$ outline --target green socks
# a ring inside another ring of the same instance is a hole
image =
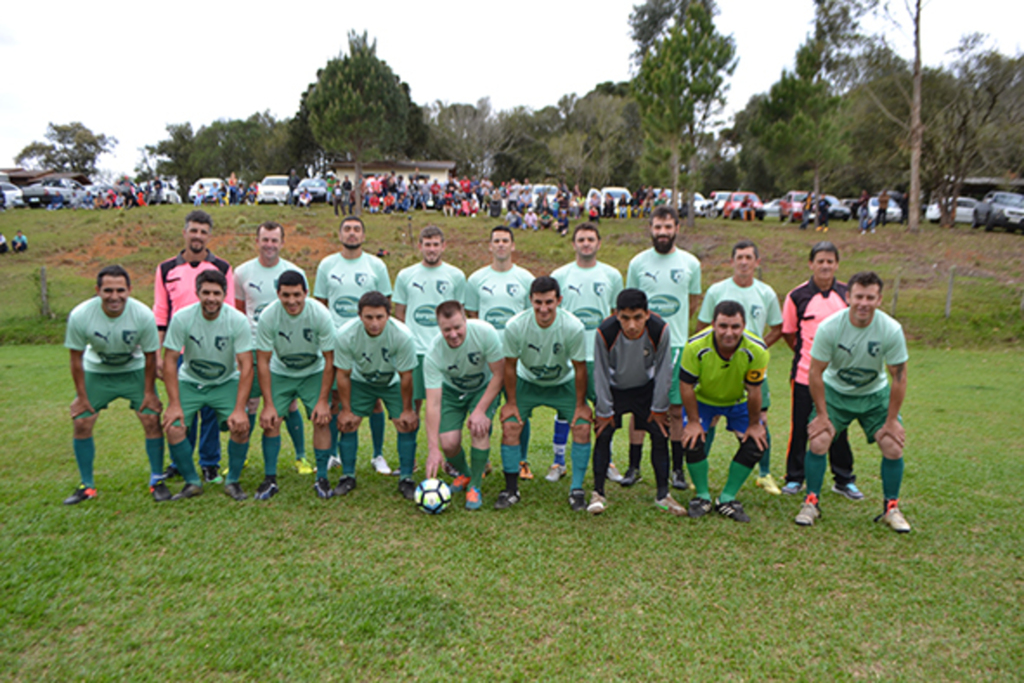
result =
[[[317,476],[318,479],[327,479],[328,475],[328,466],[329,460],[334,450],[333,448],[329,449],[314,449],[316,462]]]
[[[288,413],[285,423],[287,428],[288,433],[292,441],[296,456],[296,460],[304,459],[305,453],[304,426],[302,415],[299,409]]]
[[[202,484],[197,474],[192,456],[193,448],[187,439],[183,439],[180,443],[169,445],[169,451],[172,462],[181,474],[183,478],[186,482],[194,485],[201,486]]]
[[[464,475],[469,474],[470,470],[466,461],[464,449],[460,448],[457,454],[450,458],[446,458],[450,465],[452,465],[459,474]]]
[[[686,465],[691,477],[694,486],[696,497],[706,500],[710,500],[708,477],[708,461],[706,458],[698,462],[687,462]]]
[[[813,494],[820,497],[821,490],[823,483],[826,467],[826,456],[823,454],[815,454],[808,451],[805,458],[805,477],[808,494]]]
[[[281,446],[281,436],[269,437],[264,435],[262,438],[262,444],[264,460],[264,475],[277,476],[277,467]],[[231,481],[238,481],[236,479]]]
[[[904,462],[903,458],[896,460],[883,458],[881,464],[881,475],[883,487],[883,495],[885,500],[895,500],[899,498],[900,491],[904,467]]]
[[[726,484],[718,500],[723,503],[734,501],[738,492],[754,468],[742,465],[734,460],[730,464],[728,479]]]
[[[591,449],[589,442],[584,444],[573,442],[571,449],[572,472],[571,485],[572,490],[583,488],[584,480],[590,459]]]
[[[400,473],[400,478],[408,478],[412,477],[415,461],[418,429],[411,432],[405,433],[398,433],[397,438],[397,448],[399,457]]]
[[[224,483],[238,483],[249,449],[249,442],[237,443],[232,440],[228,440],[228,455],[229,471]],[[267,445],[268,437],[263,437],[265,462],[267,459]],[[270,474],[276,474],[276,453],[274,456],[274,471]],[[280,448],[280,437],[276,437],[278,451]]]
[[[164,441],[163,436],[151,439],[147,438],[145,441],[145,450],[150,464],[151,476],[150,485],[157,483],[154,479],[159,480],[163,480],[164,462],[163,454],[164,450]]]
[[[489,459],[489,450],[485,449],[471,448],[470,457],[471,462],[470,471],[471,482],[470,487],[479,489],[482,487],[482,480],[484,472]]]
[[[81,482],[86,488],[94,488],[94,473],[93,468],[95,456],[94,438],[90,437],[85,439],[73,439],[73,450],[80,474]]]
[[[523,423],[523,428],[520,435],[520,453],[518,459],[520,461],[528,461],[528,450],[531,432],[530,425],[530,420],[526,419]],[[515,470],[518,471],[518,466]]]
[[[716,426],[712,426],[706,431],[705,435],[704,452],[706,456],[710,454],[715,437],[716,433]]]
[[[520,445],[510,446],[502,444],[501,449],[502,470],[506,473],[519,473],[519,462],[522,451]]]
[[[764,453],[759,463],[759,472],[762,477],[766,476],[770,473],[771,451],[772,440],[770,431],[767,424],[765,424],[766,446]]]
[[[355,476],[355,471],[358,447],[358,431],[340,434],[339,445],[340,456],[342,463],[343,475],[350,476]]]
[[[373,458],[382,454],[384,438],[385,420],[384,412],[375,412],[370,415],[369,420],[373,449]]]

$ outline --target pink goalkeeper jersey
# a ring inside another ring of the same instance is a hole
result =
[[[154,284],[154,300],[153,311],[157,326],[160,331],[165,331],[173,314],[187,306],[198,301],[195,289],[196,278],[200,272],[210,269],[217,269],[226,276],[228,299],[233,306],[234,289],[234,275],[231,266],[225,261],[208,252],[206,259],[194,264],[184,260],[184,250],[175,257],[161,262],[157,269]]]
[[[783,305],[782,334],[796,334],[793,365],[791,371],[791,379],[798,384],[807,385],[811,358],[810,354],[814,338],[818,325],[833,313],[846,308],[847,285],[834,280],[832,286],[826,291],[819,290],[812,279],[788,292]]]

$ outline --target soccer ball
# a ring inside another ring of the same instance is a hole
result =
[[[438,479],[428,479],[421,482],[416,488],[414,498],[417,507],[424,512],[430,514],[439,514],[447,508],[451,501],[451,490],[446,483]]]

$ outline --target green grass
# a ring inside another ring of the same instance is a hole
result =
[[[628,490],[609,483],[610,510],[597,519],[571,512],[565,502],[569,483],[524,482],[522,504],[502,514],[489,508],[502,484],[495,475],[484,480],[484,509],[473,515],[456,506],[437,518],[421,514],[397,495],[395,481],[369,472],[369,435],[362,429],[357,490],[347,498],[319,501],[309,479],[282,464],[281,493],[270,503],[234,503],[212,485],[200,499],[156,505],[148,497],[141,429],[123,401],[104,412],[96,428],[98,499],[68,509],[59,502],[77,485],[67,408],[72,392],[65,351],[55,345],[0,347],[0,421],[6,433],[0,466],[0,678],[7,680],[249,680],[261,678],[284,680],[679,680],[1019,680],[1024,651],[1020,454],[1024,446],[1018,390],[1024,375],[1016,350],[949,350],[913,344],[909,394],[903,415],[908,430],[903,505],[915,531],[900,536],[871,521],[880,509],[879,455],[851,431],[863,503],[824,493],[822,522],[810,530],[792,524],[799,500],[766,495],[748,483],[739,495],[754,521],[742,526],[714,515],[698,521],[670,517],[653,507],[653,473],[645,462],[643,482]],[[770,425],[775,436],[774,473],[782,475],[788,412],[787,384],[775,379]],[[531,461],[542,472],[550,460],[551,412],[543,411],[535,419]],[[732,439],[720,435],[710,462],[713,493],[724,484]],[[241,483],[251,493],[262,477],[258,437]],[[777,353],[770,367],[775,378],[786,376],[788,353]],[[388,427],[386,453],[394,465],[394,431]],[[626,462],[622,433],[616,437],[616,460]]]

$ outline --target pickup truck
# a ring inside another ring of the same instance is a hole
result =
[[[57,197],[61,197],[61,202],[67,207],[78,203],[85,194],[85,190],[78,182],[65,178],[48,178],[23,189],[23,202],[31,208],[46,207],[55,201]]]

